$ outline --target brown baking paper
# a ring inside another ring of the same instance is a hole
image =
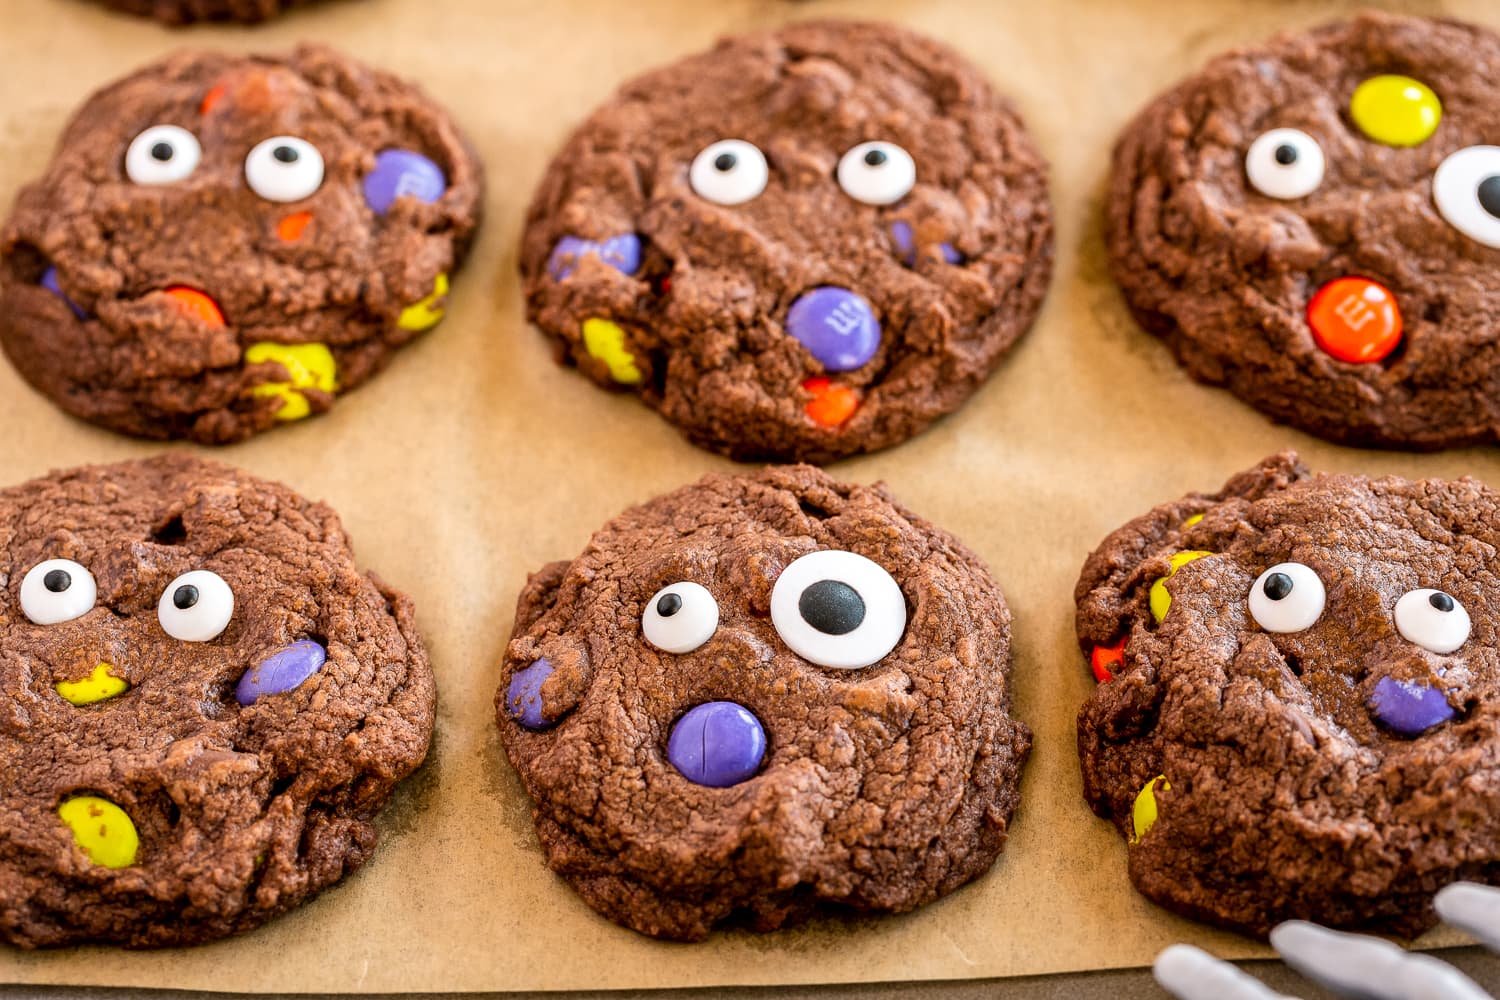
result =
[[[0,199],[41,171],[67,115],[92,89],[179,46],[278,51],[302,39],[322,40],[421,82],[469,131],[489,169],[488,218],[473,258],[455,282],[447,320],[327,415],[212,454],[332,503],[344,518],[362,562],[414,596],[440,687],[437,736],[429,764],[405,785],[381,820],[383,842],[367,866],[319,898],[257,932],[206,947],[148,953],[93,948],[28,954],[0,946],[0,982],[121,985],[274,992],[522,990],[995,977],[1148,964],[1160,947],[1182,939],[1231,957],[1264,953],[1246,940],[1177,919],[1141,899],[1127,883],[1123,842],[1082,803],[1073,720],[1093,682],[1073,639],[1071,589],[1087,552],[1121,522],[1187,490],[1216,488],[1228,475],[1289,444],[1318,469],[1452,476],[1470,472],[1500,486],[1500,450],[1417,456],[1338,448],[1274,425],[1223,392],[1190,383],[1160,344],[1133,325],[1106,276],[1097,221],[1111,141],[1137,107],[1218,50],[1335,16],[1349,4],[1196,0],[1061,0],[1003,5],[972,0],[707,0],[335,0],[255,29],[166,30],[74,0],[0,0]],[[818,14],[893,19],[955,45],[1016,100],[1050,163],[1058,225],[1056,278],[1038,325],[965,409],[907,445],[834,467],[841,478],[886,481],[906,504],[963,538],[992,565],[1014,612],[1016,708],[1037,736],[1011,843],[991,874],[940,902],[904,917],[825,920],[770,936],[731,931],[692,946],[656,942],[598,919],[545,865],[531,825],[529,803],[502,754],[491,715],[498,661],[527,572],[579,552],[594,529],[620,509],[731,463],[693,448],[645,407],[555,365],[544,339],[525,323],[515,255],[527,198],[567,131],[629,75],[708,45],[717,35]],[[153,454],[164,446],[124,439],[68,419],[0,362],[0,482],[18,482],[54,467]],[[1475,2],[1406,6],[1500,24],[1500,10]]]

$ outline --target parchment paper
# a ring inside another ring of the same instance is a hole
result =
[[[960,0],[545,0],[337,0],[256,29],[166,30],[74,0],[0,0],[0,200],[41,171],[66,116],[94,88],[177,47],[280,50],[300,39],[321,39],[422,82],[466,127],[489,167],[488,219],[471,263],[456,279],[447,321],[325,416],[213,454],[331,503],[342,513],[362,563],[414,595],[440,685],[438,733],[432,757],[383,816],[383,843],[367,867],[301,909],[246,937],[190,950],[142,953],[89,949],[27,954],[0,946],[0,982],[124,985],[277,992],[518,990],[950,979],[1145,965],[1164,944],[1185,939],[1230,957],[1264,953],[1246,941],[1166,915],[1129,888],[1123,843],[1083,805],[1074,742],[1074,714],[1093,683],[1073,641],[1071,591],[1084,557],[1109,530],[1161,500],[1208,487],[1278,448],[1296,446],[1316,468],[1447,476],[1472,473],[1500,486],[1500,450],[1419,456],[1341,449],[1276,426],[1223,392],[1191,384],[1159,343],[1135,327],[1105,276],[1097,217],[1111,141],[1141,103],[1224,47],[1333,17],[1352,4],[1200,0],[1068,0],[1007,4]],[[729,463],[693,448],[646,408],[554,365],[542,337],[525,324],[514,259],[526,201],[567,131],[629,75],[707,45],[716,35],[818,14],[897,20],[955,44],[1016,99],[1050,162],[1058,224],[1057,275],[1040,321],[991,382],[962,411],[907,445],[834,467],[844,479],[887,480],[908,505],[961,536],[993,566],[1014,612],[1016,707],[1037,734],[1012,841],[993,873],[945,900],[907,917],[827,921],[767,936],[728,932],[696,947],[653,942],[595,917],[545,866],[531,826],[528,801],[502,755],[490,714],[499,656],[526,572],[579,552],[593,529],[622,508]],[[16,482],[59,466],[152,454],[163,446],[127,440],[67,419],[0,363],[0,482]],[[1476,1],[1401,5],[1500,25],[1500,9]]]

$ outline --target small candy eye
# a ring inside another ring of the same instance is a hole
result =
[[[27,573],[21,582],[20,599],[22,611],[31,622],[40,625],[52,625],[75,619],[85,614],[95,606],[97,598],[96,582],[90,571],[78,563],[64,559],[51,559],[38,564]]]
[[[858,669],[884,658],[900,641],[906,622],[906,603],[899,586],[885,569],[862,555],[840,550],[813,552],[790,563],[777,579],[771,595],[771,620],[781,638],[795,653],[820,666],[841,669]]]
[[[1458,150],[1444,159],[1435,172],[1433,180],[1433,195],[1436,206],[1445,220],[1464,235],[1487,247],[1500,248],[1500,147],[1477,145]]]
[[[1321,615],[1326,605],[1326,590],[1317,573],[1304,564],[1288,562],[1272,566],[1259,576],[1252,587],[1248,597],[1249,610],[1256,623],[1268,632],[1285,633],[1301,631],[1313,625]]]
[[[707,589],[696,583],[684,581],[672,584],[658,591],[650,600],[642,619],[643,634],[650,644],[663,651],[678,654],[687,653],[703,645],[716,631],[720,612],[715,599]]]
[[[262,141],[251,150],[245,161],[245,176],[250,187],[258,196],[271,201],[286,203],[299,201],[309,197],[319,189],[324,177],[324,161],[318,150],[305,140],[290,136],[279,136]]]
[[[889,142],[873,141],[857,145],[844,154],[839,163],[836,172],[839,185],[851,198],[866,204],[880,206],[893,204],[907,195],[916,183],[916,168],[913,158],[901,147]]]
[[[1434,653],[1444,654],[1454,652],[1467,641],[1471,630],[1470,616],[1461,603],[1442,591],[1424,588],[1408,592],[1397,601],[1394,610],[1394,620],[1400,634],[1406,639]]]
[[[1263,133],[1249,147],[1245,163],[1248,179],[1257,191],[1269,197],[1284,200],[1301,198],[1315,191],[1323,180],[1325,169],[1324,154],[1316,140],[1305,132],[1289,128],[1278,128]]]
[[[768,182],[769,170],[764,154],[751,143],[736,139],[725,139],[714,143],[702,150],[694,159],[689,172],[689,184],[698,195],[714,203],[727,206],[737,205],[752,200],[763,192]]]
[[[207,642],[222,634],[233,615],[234,595],[228,584],[218,574],[203,570],[195,570],[181,575],[171,582],[161,595],[158,606],[158,617],[163,630],[172,637],[185,642]]]
[[[130,180],[139,185],[165,185],[179,181],[191,175],[200,162],[202,153],[200,144],[193,134],[176,125],[156,125],[145,130],[132,141],[126,153],[125,170]]]

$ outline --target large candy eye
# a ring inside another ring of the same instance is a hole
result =
[[[1464,606],[1445,592],[1424,588],[1408,592],[1397,601],[1394,611],[1394,619],[1399,632],[1406,639],[1434,653],[1444,654],[1453,652],[1465,643],[1471,631],[1471,620]]]
[[[893,204],[910,192],[916,182],[916,168],[913,158],[901,147],[889,142],[873,141],[857,145],[844,154],[838,165],[836,175],[841,188],[852,198],[866,204],[881,206]]]
[[[1326,590],[1320,578],[1310,567],[1299,563],[1288,562],[1272,566],[1259,576],[1252,587],[1248,597],[1249,610],[1256,623],[1268,632],[1287,633],[1305,630],[1317,621],[1326,606]]]
[[[1324,154],[1316,140],[1305,132],[1288,128],[1278,128],[1263,133],[1251,145],[1246,155],[1246,172],[1251,184],[1261,193],[1272,198],[1287,200],[1304,197],[1318,188],[1323,179],[1325,168]]]
[[[1487,247],[1500,248],[1500,147],[1479,145],[1458,150],[1444,159],[1435,172],[1433,182],[1434,201],[1440,213],[1447,222],[1466,236]]]
[[[245,162],[245,173],[248,184],[256,194],[267,200],[286,203],[299,201],[309,197],[319,189],[324,177],[324,161],[318,150],[304,139],[288,136],[278,136],[261,142],[250,151]]]
[[[906,604],[901,590],[889,573],[870,559],[848,551],[832,550],[810,553],[790,563],[777,579],[771,595],[771,617],[779,636],[795,653],[816,664],[829,668],[852,669],[869,666],[887,655],[900,640],[906,623]]]
[[[145,130],[132,141],[126,153],[125,170],[130,180],[139,185],[164,185],[185,179],[195,170],[201,159],[201,146],[193,134],[176,125],[156,125]]]
[[[38,625],[52,625],[78,618],[95,607],[97,596],[96,582],[91,573],[79,563],[64,559],[51,559],[38,564],[27,573],[21,582],[20,597],[22,611],[29,620]]]
[[[768,183],[769,171],[764,154],[751,143],[736,139],[726,139],[713,143],[698,154],[691,165],[689,176],[690,185],[699,196],[717,204],[731,206],[750,201],[762,193]]]
[[[672,584],[658,591],[651,599],[642,618],[642,627],[645,638],[650,644],[663,651],[678,654],[690,652],[704,644],[716,632],[719,616],[718,605],[710,592],[699,584],[684,581]]]
[[[228,584],[215,573],[197,569],[181,575],[170,583],[161,596],[158,606],[158,617],[163,630],[172,637],[185,642],[207,642],[219,636],[227,626],[234,611],[234,596]]]

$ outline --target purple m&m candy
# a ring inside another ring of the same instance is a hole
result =
[[[283,647],[243,674],[236,687],[236,697],[240,704],[246,706],[253,705],[260,697],[292,691],[321,669],[326,660],[326,649],[314,640],[300,640]]]
[[[786,328],[814,357],[827,371],[842,372],[860,368],[873,357],[879,345],[881,333],[880,325],[869,303],[859,295],[845,289],[832,286],[822,286],[803,294],[792,305],[787,315]]]
[[[759,768],[766,750],[766,738],[762,725],[752,713],[735,702],[716,701],[698,705],[683,715],[673,727],[668,741],[667,756],[670,763],[689,780],[697,784],[714,787],[727,787],[751,778]]]
[[[1387,728],[1400,735],[1415,736],[1454,718],[1455,714],[1442,691],[1416,682],[1406,682],[1387,676],[1377,680],[1370,704],[1372,716]]]
[[[434,161],[419,153],[407,149],[393,148],[377,153],[375,168],[364,178],[363,187],[366,200],[372,210],[381,215],[386,214],[398,198],[408,196],[430,203],[438,200],[446,190],[447,184],[443,171]]]
[[[63,300],[79,319],[86,318],[86,312],[70,299],[62,289],[59,282],[56,267],[48,265],[39,282],[40,285]]]
[[[594,255],[623,274],[634,275],[641,266],[642,249],[639,236],[632,232],[609,237],[601,242],[568,235],[560,239],[549,257],[547,268],[553,280],[561,281],[571,275],[582,258],[589,255]]]
[[[890,231],[899,259],[908,267],[912,267],[916,264],[917,253],[912,226],[904,220],[898,220],[890,223]],[[946,263],[953,265],[961,264],[964,259],[963,255],[949,243],[945,242],[939,245],[939,251]]]
[[[536,730],[548,728],[554,724],[544,719],[541,691],[542,685],[553,672],[555,667],[544,656],[513,675],[508,686],[505,705],[508,714],[525,728]]]

